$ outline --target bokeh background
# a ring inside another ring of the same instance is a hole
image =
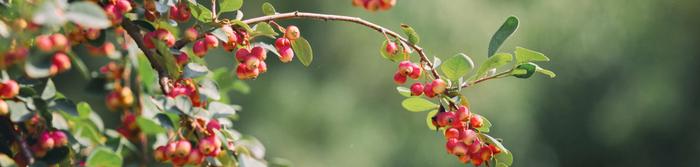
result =
[[[429,55],[444,58],[460,52],[468,54],[477,62],[485,61],[489,38],[509,15],[520,17],[520,28],[501,48],[501,52],[511,52],[517,45],[542,52],[551,57],[551,62],[540,65],[557,73],[559,77],[551,79],[538,75],[526,80],[511,78],[495,80],[464,90],[472,105],[472,111],[483,114],[494,124],[491,135],[504,139],[505,144],[515,155],[514,166],[700,166],[700,112],[697,108],[700,65],[700,18],[700,0],[591,0],[585,1],[563,0],[490,0],[432,1],[400,0],[392,10],[383,12],[370,12],[351,6],[351,0],[269,0],[280,11],[303,11],[358,16],[395,30],[403,23],[412,25],[421,36],[421,44]],[[379,57],[379,50],[383,37],[375,31],[350,23],[297,20],[280,24],[296,23],[314,48],[315,59],[309,68],[305,68],[297,61],[290,64],[281,64],[273,58],[268,61],[269,71],[256,80],[248,81],[252,89],[250,94],[231,93],[232,102],[242,105],[241,120],[235,123],[236,129],[259,138],[267,147],[267,157],[283,157],[302,167],[343,166],[463,166],[452,156],[445,153],[443,136],[428,129],[425,122],[426,113],[407,112],[399,105],[403,97],[396,93],[392,78],[396,65]],[[85,83],[75,75],[60,75],[57,84],[70,98],[103,105],[103,95],[82,95]],[[230,53],[215,50],[206,60],[214,67],[234,67],[234,61]],[[260,6],[264,1],[246,0],[244,6],[247,18],[261,15]]]

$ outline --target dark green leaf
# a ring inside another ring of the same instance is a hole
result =
[[[492,37],[490,42],[489,44],[488,55],[489,57],[494,55],[498,49],[502,44],[511,34],[515,32],[518,27],[519,22],[518,18],[514,16],[509,16],[506,20],[502,25]]]
[[[268,2],[264,2],[266,3],[263,3],[262,8],[263,14],[268,15],[272,15],[276,14],[276,11],[273,5]]]
[[[63,98],[64,99],[59,99],[53,100],[53,102],[49,104],[49,110],[58,111],[62,111],[75,117],[79,117],[80,115],[77,110],[76,104],[73,102],[67,99]]]
[[[142,28],[146,29],[148,31],[154,31],[156,30],[154,26],[150,23],[146,21],[142,20],[133,20],[135,21],[131,21]]]
[[[275,36],[279,35],[273,28],[272,26],[267,23],[263,22],[261,23],[259,23],[254,26],[254,32],[250,35],[253,36],[261,36],[259,35],[266,36],[271,38],[275,38]]]
[[[527,63],[525,64],[521,64],[516,67],[513,71],[513,76],[514,76],[518,78],[528,78],[532,76],[535,72],[537,67],[536,66],[535,64],[531,63]]]
[[[425,111],[433,109],[437,109],[438,105],[426,99],[419,97],[411,97],[402,101],[402,106],[407,110],[413,112],[418,112]]]
[[[515,54],[516,65],[517,64],[523,64],[528,62],[545,61],[549,61],[549,58],[547,57],[543,54],[535,51],[520,47],[516,47]]]
[[[77,67],[78,70],[85,80],[90,78],[89,74],[89,70],[84,62],[79,57],[72,53],[68,53],[67,55],[69,56],[74,66]],[[104,31],[102,34],[104,35]]]
[[[202,22],[207,23],[212,22],[213,20],[212,11],[202,5],[192,1],[190,1],[189,6],[192,16],[196,19]]]
[[[444,61],[440,67],[446,78],[455,81],[457,80],[466,74],[473,68],[474,64],[472,60],[466,54],[460,53]]]
[[[99,6],[96,3],[80,1],[82,2],[74,2],[69,5],[67,11],[65,15],[67,19],[85,28],[103,29],[111,26],[111,22],[108,18],[104,10]]]
[[[418,44],[420,42],[420,38],[416,31],[411,27],[405,24],[401,24],[401,28],[407,36],[408,37],[408,41],[413,44]]]
[[[239,20],[231,20],[233,23],[234,24],[239,26],[243,28],[248,32],[252,32],[253,31],[249,25]]]
[[[222,14],[220,13],[235,11],[241,8],[243,3],[243,0],[221,0],[220,3],[220,11],[217,13]]]
[[[146,134],[152,135],[165,132],[165,129],[155,122],[153,120],[145,118],[141,116],[138,116],[136,122],[139,127],[140,127],[141,131],[145,133]]]
[[[180,124],[176,124],[179,122],[179,116],[175,114],[171,113],[158,113],[155,118],[159,125],[167,129],[174,130],[178,128]]]
[[[308,41],[302,37],[300,37],[292,42],[292,48],[295,53],[296,54],[298,59],[304,66],[308,67],[311,63],[313,60],[313,52],[311,47]]]
[[[105,147],[99,147],[95,149],[94,149],[90,155],[89,155],[85,164],[85,166],[96,167],[121,167],[123,162],[121,155],[113,152],[113,151]]]
[[[156,80],[155,71],[151,66],[151,65],[148,59],[143,55],[138,55],[138,74],[141,78],[142,86],[148,91],[153,91],[156,84]]]

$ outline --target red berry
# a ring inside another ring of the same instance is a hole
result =
[[[217,120],[215,119],[210,120],[206,125],[206,128],[209,132],[213,134],[215,132],[213,131],[214,129],[218,130],[222,127],[221,126]]]
[[[263,61],[262,60],[258,66],[258,71],[261,73],[265,73],[267,70],[267,66],[265,62]]]
[[[197,56],[201,58],[205,56],[207,52],[208,49],[204,41],[200,40],[200,41],[195,42],[193,46],[193,53]]]
[[[176,157],[177,142],[169,142],[165,147],[165,154],[167,157],[167,159],[172,159]]]
[[[0,97],[5,98],[3,99],[14,98],[19,92],[19,90],[20,88],[18,84],[15,80],[7,80],[1,83],[0,86]]]
[[[447,139],[454,138],[458,138],[460,136],[460,132],[457,128],[451,127],[453,128],[448,128],[445,132],[445,134],[444,134]]]
[[[292,61],[294,57],[294,53],[291,47],[289,46],[285,46],[278,49],[278,50],[280,61],[284,63],[288,63]]]
[[[396,43],[390,41],[390,43],[389,41],[385,47],[385,51],[391,55],[393,55],[397,54],[398,51],[398,47]]]
[[[187,157],[187,163],[190,164],[194,165],[198,165],[202,163],[203,163],[205,157],[200,151],[196,149],[192,149],[188,156]]]
[[[265,49],[259,46],[256,46],[252,48],[250,52],[251,52],[250,54],[254,57],[262,61],[266,59],[266,53],[267,53]]]
[[[477,139],[477,133],[474,131],[470,129],[464,129],[460,131],[459,135],[459,139],[465,143],[465,144],[470,145],[474,143],[475,139]]]
[[[403,61],[399,63],[398,70],[397,72],[404,76],[406,76],[410,75],[413,71],[413,63],[409,61]]]
[[[159,162],[163,162],[168,160],[169,158],[166,154],[166,146],[158,146],[154,151],[154,159]]]
[[[396,4],[396,0],[378,0],[380,1],[379,5],[379,9],[386,10],[390,9],[391,8]]]
[[[289,39],[287,38],[277,38],[275,42],[275,46],[278,50],[283,47],[287,47],[291,45],[291,43]]]
[[[132,7],[129,1],[127,0],[117,0],[116,3],[116,9],[122,13],[124,13],[128,12],[132,10]]]
[[[175,156],[182,157],[186,157],[188,153],[189,154],[192,149],[191,143],[189,141],[185,140],[179,140],[181,141],[176,141],[176,142]]]
[[[52,65],[56,65],[58,72],[61,72],[69,70],[71,67],[71,63],[70,58],[65,54],[60,52],[55,54],[54,55],[52,58]]]
[[[470,113],[468,108],[465,106],[459,106],[457,110],[456,109],[456,113],[457,115],[459,120],[462,121],[467,121],[469,117]]]
[[[455,138],[449,138],[446,143],[446,147],[447,151],[449,154],[453,154],[454,149],[460,142]]]
[[[145,34],[143,38],[144,38],[143,41],[146,48],[150,49],[155,48],[155,43],[154,45],[153,41],[155,37],[155,33],[153,32],[149,32]]]
[[[444,80],[440,79],[434,79],[431,84],[433,88],[432,88],[434,93],[436,94],[440,94],[444,92],[445,91],[447,87],[447,83]]]
[[[55,146],[57,147],[61,147],[67,145],[68,143],[68,139],[66,135],[63,131],[55,131],[51,132],[51,137],[53,138]]]
[[[492,154],[497,154],[501,153],[501,149],[500,149],[494,145],[492,144],[490,144],[488,145],[489,149],[494,153]]]
[[[395,83],[398,84],[404,84],[406,81],[407,78],[404,74],[403,76],[400,72],[396,72],[398,73],[395,73],[394,78]]]
[[[182,65],[186,64],[189,60],[189,58],[186,52],[181,52],[180,54],[176,55],[176,62],[178,65]]]
[[[470,120],[470,126],[474,128],[479,128],[483,126],[483,121],[480,115],[474,114],[472,114],[472,116]]]
[[[235,57],[238,62],[245,62],[243,61],[247,60],[251,53],[249,52],[251,51],[245,48],[241,48],[236,52]]]
[[[411,92],[411,95],[414,96],[421,96],[419,95],[423,94],[424,86],[420,83],[417,82],[417,83],[412,84],[410,88]]]
[[[432,83],[426,83],[424,87],[423,93],[424,91],[425,96],[431,98],[436,96],[436,95],[433,90],[433,86]]]
[[[299,28],[293,25],[291,25],[287,27],[285,33],[285,37],[289,39],[290,40],[295,40],[299,38],[300,38],[300,33]]]
[[[35,40],[35,44],[38,49],[44,52],[51,52],[53,49],[54,45],[52,41],[49,37],[48,35],[39,35],[41,36],[37,36]]]
[[[172,47],[175,43],[175,39],[172,33],[165,29],[156,29],[158,30],[154,31],[156,38],[162,41],[167,45],[165,46]]]
[[[50,36],[49,37],[51,41],[52,41],[54,50],[65,50],[68,45],[68,39],[62,34],[54,34]]]
[[[471,143],[473,144],[468,145],[469,147],[469,153],[476,153],[480,151],[481,147],[481,143],[479,139],[477,138],[475,138],[473,142]]]
[[[51,135],[48,131],[45,131],[41,133],[39,137],[39,142],[38,142],[41,147],[42,148],[46,150],[51,149],[54,147],[54,141]]]
[[[221,143],[219,139],[215,136],[209,136],[201,139],[199,144],[198,147],[199,151],[205,155],[209,155],[210,157],[214,152],[215,154],[216,149],[220,149],[218,148],[221,147]]]
[[[193,41],[197,39],[198,35],[198,31],[193,27],[189,27],[191,28],[186,29],[184,34],[184,38],[189,41]]]
[[[169,18],[173,20],[179,21],[180,20],[179,17],[180,19],[179,13],[179,9],[175,6],[170,6],[169,14]]]
[[[465,144],[460,142],[458,143],[457,143],[453,150],[452,154],[459,156],[466,155],[468,152],[468,146]]]
[[[215,36],[208,34],[206,36],[205,34],[204,41],[206,45],[208,49],[209,47],[209,49],[218,47],[219,43],[219,41]]]
[[[420,76],[422,71],[419,65],[415,64],[412,64],[411,67],[412,69],[410,74],[409,75],[410,78],[414,79],[418,79]]]
[[[459,120],[456,119],[456,114],[453,112],[441,112],[436,115],[437,122],[439,127],[443,127],[454,124],[452,123]]]

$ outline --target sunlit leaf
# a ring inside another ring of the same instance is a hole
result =
[[[473,68],[474,64],[472,60],[466,54],[460,53],[451,57],[444,61],[440,67],[446,78],[455,81],[466,74]]]
[[[292,48],[298,59],[304,66],[308,67],[311,63],[313,60],[313,52],[311,47],[308,41],[302,37],[300,37],[292,42]]]
[[[402,101],[402,106],[407,110],[413,112],[419,112],[438,108],[438,105],[428,100],[421,97],[411,97]]]
[[[220,8],[218,12],[219,14],[221,13],[235,11],[241,8],[243,3],[243,0],[220,0]]]
[[[396,88],[396,89],[400,95],[407,97],[411,97],[411,91],[410,89],[406,87],[399,86],[397,87]]]
[[[99,147],[95,149],[94,149],[90,155],[88,157],[85,163],[85,166],[96,167],[121,167],[123,162],[121,155],[114,152],[108,148],[106,147]]]
[[[549,61],[549,58],[547,57],[542,53],[524,48],[520,47],[516,47],[515,52],[515,58],[516,64],[523,64],[528,62],[545,61]]]
[[[192,16],[196,19],[202,22],[207,23],[212,22],[213,20],[213,18],[211,10],[210,10],[204,6],[193,1],[190,1],[189,6]]]
[[[143,133],[144,132],[145,134],[149,134],[151,135],[165,132],[165,129],[155,122],[153,120],[139,116],[138,118],[137,116],[136,122],[139,127]]]
[[[433,124],[432,119],[439,111],[437,110],[433,110],[429,112],[426,117],[426,122],[429,129],[433,130],[437,130],[437,127]]]
[[[477,79],[485,75],[489,70],[494,69],[507,64],[511,62],[513,57],[511,54],[505,53],[498,53],[491,57],[483,63],[482,63],[477,72],[474,79]]]
[[[264,2],[262,6],[262,10],[263,14],[268,15],[272,15],[276,14],[276,11],[273,5],[268,2]]]

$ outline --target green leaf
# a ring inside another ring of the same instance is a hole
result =
[[[218,100],[221,98],[218,87],[215,82],[209,79],[204,79],[199,82],[200,86],[198,90],[199,90],[199,93],[205,97],[209,98],[213,100]]]
[[[150,23],[146,21],[142,20],[136,20],[132,21],[132,22],[141,27],[149,31],[154,31],[156,30],[154,26]]]
[[[192,1],[190,1],[189,5],[188,5],[191,11],[192,16],[196,19],[202,22],[207,23],[211,22],[213,21],[212,14],[211,10],[210,10],[202,5]]]
[[[505,65],[511,62],[513,57],[511,54],[505,53],[498,53],[491,57],[483,63],[482,63],[473,79],[478,79],[485,75],[488,71],[488,70],[500,67],[501,66]]]
[[[234,24],[239,26],[243,28],[248,32],[252,32],[253,31],[249,25],[239,20],[231,20],[233,23]]]
[[[520,47],[516,47],[515,54],[516,65],[517,64],[523,64],[528,62],[545,61],[549,61],[549,58],[547,57],[542,53],[524,48]]]
[[[262,8],[263,14],[268,15],[272,15],[276,14],[276,11],[273,5],[268,2],[264,2],[266,3],[263,3]]]
[[[313,59],[313,52],[311,47],[309,43],[305,38],[301,37],[292,42],[292,48],[295,53],[296,54],[298,59],[304,66],[308,67],[311,63]]]
[[[251,90],[250,86],[246,83],[245,82],[240,80],[235,80],[232,86],[232,89],[237,91],[243,94],[249,94]]]
[[[215,29],[215,30],[210,33],[219,39],[219,40],[224,41],[228,41],[228,36],[226,32],[221,28],[219,28]]]
[[[411,97],[411,92],[410,88],[399,86],[397,87],[396,88],[396,89],[400,95],[407,97]]]
[[[481,116],[482,121],[483,125],[480,127],[475,129],[479,130],[479,132],[486,133],[490,132],[490,128],[492,125],[490,121],[483,116]]]
[[[495,155],[495,157],[496,167],[507,167],[512,165],[513,161],[513,156],[511,152],[502,152],[500,153]]]
[[[206,75],[209,71],[207,67],[203,65],[194,63],[187,63],[184,69],[183,78],[195,78]]]
[[[513,71],[513,76],[517,77],[518,78],[523,78],[523,79],[531,77],[535,72],[537,67],[534,63],[527,63],[525,64],[521,64],[516,67]]]
[[[555,73],[551,71],[540,67],[535,64],[536,66],[536,72],[549,76],[551,78],[557,77],[556,76],[556,74]]]
[[[47,60],[38,60],[36,61],[25,61],[25,69],[24,69],[27,75],[31,78],[44,78],[50,76],[50,71],[51,61]]]
[[[80,116],[79,112],[77,110],[76,104],[68,99],[62,98],[63,99],[59,99],[53,100],[53,102],[49,104],[49,109],[55,111],[62,111],[71,116],[78,117]]]
[[[156,85],[155,83],[156,81],[156,74],[154,69],[152,68],[148,58],[141,54],[139,55],[138,56],[138,73],[141,78],[142,86],[148,91],[153,91]]]
[[[513,33],[517,30],[519,22],[518,18],[514,16],[509,16],[506,20],[502,25],[495,33],[492,37],[491,40],[489,44],[488,55],[490,57],[494,55],[498,49],[507,38]]]
[[[41,97],[43,100],[47,100],[51,99],[55,97],[57,92],[54,84],[52,80],[50,79],[48,79],[46,83],[46,85],[42,91],[41,96]]]
[[[243,3],[243,0],[221,0],[219,7],[220,7],[220,11],[217,13],[222,14],[220,13],[235,11],[241,8]]]
[[[145,133],[146,134],[152,135],[161,133],[165,132],[165,129],[155,122],[153,120],[145,118],[141,116],[138,116],[136,122],[139,127],[140,127],[141,131]]]
[[[88,103],[84,102],[79,102],[76,106],[76,108],[78,112],[80,118],[89,118],[90,115],[93,111]]]
[[[212,111],[212,118],[227,118],[236,114],[236,110],[231,106],[230,105],[219,102],[213,102],[209,104],[208,109],[211,113]]]
[[[89,70],[84,62],[84,61],[74,54],[72,53],[68,53],[67,55],[69,56],[72,61],[73,65],[75,65],[80,73],[83,77],[83,78],[88,79],[90,78],[89,71]],[[102,36],[105,36],[103,31]]]
[[[437,127],[433,124],[432,119],[432,118],[436,116],[438,112],[438,110],[433,110],[431,111],[427,114],[426,121],[428,128],[432,130],[437,130]]]
[[[89,155],[85,164],[85,166],[96,167],[121,167],[123,162],[121,155],[114,152],[109,149],[110,148],[104,147],[99,147],[95,149],[94,149],[90,155]]]
[[[480,136],[481,140],[487,143],[492,144],[498,148],[503,152],[501,153],[510,153],[508,149],[505,148],[501,142],[494,138],[484,133],[479,133],[479,138]]]
[[[163,42],[159,40],[152,40],[155,45],[159,55],[155,56],[158,57],[163,61],[161,62],[157,62],[162,64],[163,65],[161,66],[166,68],[166,72],[168,73],[170,77],[175,78],[179,78],[180,72],[180,68],[177,64],[175,58],[170,51],[170,50],[167,45]]]
[[[426,99],[419,97],[411,97],[402,101],[402,106],[407,110],[413,112],[419,112],[438,108],[438,105]]]
[[[180,95],[176,97],[175,98],[175,104],[174,104],[177,109],[183,113],[190,115],[191,113],[192,107],[192,103],[189,97],[184,95]]]
[[[250,35],[253,36],[261,36],[259,35],[266,36],[271,38],[275,38],[275,36],[279,35],[273,28],[272,26],[267,23],[263,22],[259,23],[254,26],[254,32]]]
[[[178,115],[173,113],[157,113],[155,117],[158,124],[164,128],[172,130],[176,130],[179,126],[177,123],[180,119]]]
[[[420,38],[416,31],[411,27],[410,26],[405,24],[401,24],[401,28],[407,36],[408,37],[408,41],[413,44],[418,44],[420,42]]]
[[[111,26],[112,24],[108,18],[104,10],[99,6],[95,3],[83,1],[79,2],[75,2],[70,4],[65,15],[67,19],[85,28],[103,29]]]
[[[442,71],[448,79],[455,81],[457,80],[466,74],[473,68],[474,64],[472,60],[466,54],[460,53],[459,53],[448,59],[443,62],[440,66],[440,67]]]
[[[10,118],[12,122],[23,122],[27,120],[32,117],[32,113],[28,110],[25,104],[26,103],[8,100],[4,101],[7,103],[9,111],[10,111]]]

